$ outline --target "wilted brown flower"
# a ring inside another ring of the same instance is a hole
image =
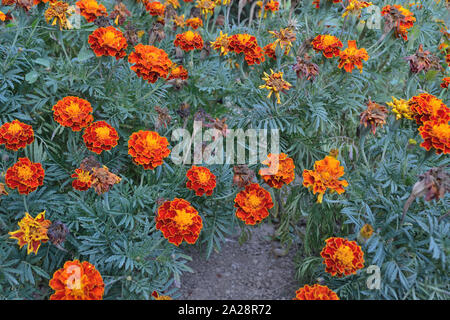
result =
[[[157,112],[158,116],[157,122],[156,125],[156,129],[159,129],[163,124],[165,128],[166,128],[168,124],[170,124],[172,118],[170,116],[168,108],[163,108],[159,106],[155,106],[155,111]]]
[[[61,1],[55,1],[49,3],[50,7],[46,10],[44,15],[48,24],[51,20],[51,25],[59,24],[60,30],[65,29],[71,29],[73,28],[71,24],[67,19],[74,11],[74,9],[69,8],[69,4],[65,2]]]
[[[179,106],[181,107],[176,111],[178,115],[180,115],[181,118],[187,118],[190,114],[190,105],[187,103],[183,103]]]
[[[155,42],[159,42],[165,38],[164,25],[160,23],[156,22],[155,22],[152,27],[149,33],[149,44],[151,45],[155,43]]]
[[[423,51],[423,46],[424,45],[420,44],[418,49],[414,55],[408,56],[403,59],[410,62],[410,69],[412,73],[417,73],[423,70],[425,72],[426,72],[432,69],[435,70],[441,70],[442,68],[439,63],[439,58],[428,51]]]
[[[226,118],[221,119],[215,118],[217,119],[213,119],[209,114],[206,114],[206,119],[210,121],[202,126],[209,128],[213,128],[219,131],[220,131],[221,135],[225,137],[227,134],[228,128],[226,123]]]
[[[34,4],[34,1],[32,0],[19,0],[15,1],[16,6],[20,7],[26,11],[27,12],[29,11]],[[1,3],[4,5],[7,5],[5,4]]]
[[[126,18],[131,16],[131,12],[127,9],[127,7],[121,2],[114,6],[114,10],[111,12],[110,17],[110,18],[114,20],[115,24],[121,25],[125,22]]]
[[[101,168],[101,164],[96,160],[94,156],[89,156],[85,158],[82,161],[80,165],[80,169],[84,171],[89,171],[87,172],[91,173],[93,172],[93,168]]]
[[[100,195],[110,190],[114,184],[118,184],[121,180],[122,179],[118,176],[110,172],[108,168],[105,166],[101,167],[103,168],[92,168],[93,173],[92,176],[92,185],[90,185],[94,188],[98,195]]]
[[[311,61],[311,57],[307,54],[305,53],[303,57],[303,58],[299,56],[296,57],[297,61],[293,66],[293,69],[296,73],[298,78],[303,79],[305,76],[307,80],[314,81],[316,77],[319,73],[319,69],[318,65],[312,62]]]
[[[252,183],[256,176],[254,171],[250,169],[249,169],[247,165],[237,165],[233,167],[234,176],[233,177],[233,184],[239,187],[239,188],[243,188],[247,185],[251,183]]]
[[[369,98],[369,102],[367,104],[367,109],[360,114],[360,124],[364,124],[366,128],[369,124],[371,128],[371,132],[375,135],[377,127],[382,127],[386,122],[387,115],[389,110],[383,105],[378,104],[374,102],[372,102]]]
[[[47,235],[49,239],[54,245],[58,245],[65,241],[67,234],[68,236],[69,230],[65,224],[58,220],[53,222],[50,226],[47,231]]]
[[[100,16],[96,18],[93,23],[97,26],[102,28],[106,27],[111,26],[111,22],[109,17],[104,16]]]

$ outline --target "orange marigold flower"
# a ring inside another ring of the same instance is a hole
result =
[[[416,19],[413,13],[400,5],[388,5],[383,7],[381,13],[385,20],[385,33],[389,32],[393,28],[395,27],[395,37],[402,37],[407,42],[408,29],[412,28]]]
[[[117,29],[112,26],[108,26],[103,28],[102,27],[95,30],[93,32],[89,37],[88,42],[96,55],[97,56],[112,56],[116,58],[116,60],[123,58],[126,54],[125,50],[127,47],[127,43],[126,39],[121,31]]]
[[[273,59],[276,60],[276,44],[274,43],[270,43],[263,47],[264,54]]]
[[[86,127],[94,120],[92,115],[93,109],[88,101],[77,97],[71,96],[67,96],[55,104],[52,109],[54,113],[53,116],[54,120],[62,126],[69,127],[74,131],[81,131],[81,129]]]
[[[176,198],[172,201],[166,201],[158,208],[158,212],[156,218],[156,228],[162,232],[164,237],[171,243],[177,246],[181,244],[183,240],[190,244],[194,244],[197,240],[203,226],[201,217],[196,209],[187,201],[183,199]]]
[[[157,1],[148,1],[145,3],[146,9],[146,11],[149,12],[150,15],[155,16],[159,16],[163,17],[165,12],[165,5]]]
[[[315,8],[318,9],[320,8],[320,0],[313,0],[312,3],[314,6],[315,4]],[[331,2],[335,3],[339,3],[343,1],[341,0],[334,0]]]
[[[269,99],[273,92],[274,93],[277,99],[277,103],[279,104],[281,103],[280,96],[280,92],[286,93],[286,91],[290,89],[292,85],[283,79],[283,72],[280,72],[274,73],[272,69],[270,69],[272,75],[268,75],[265,71],[264,73],[264,77],[261,79],[265,81],[265,84],[258,87],[261,89],[265,89],[264,88],[269,90],[269,93],[267,97]]]
[[[259,223],[269,215],[269,211],[273,206],[272,198],[269,192],[263,188],[257,183],[253,183],[245,186],[245,190],[243,190],[236,195],[234,202],[235,202],[234,207],[237,208],[236,212],[236,216],[247,224],[252,225]]]
[[[165,5],[168,6],[166,5],[170,5],[175,9],[176,9],[180,7],[179,1],[177,0],[165,0]]]
[[[257,42],[256,37],[253,36],[249,34],[236,34],[229,37],[228,47],[229,51],[233,51],[238,54],[241,53],[247,54],[249,52],[251,53],[255,47],[256,48],[258,46]]]
[[[72,261],[66,261],[63,268],[59,269],[54,273],[52,278],[49,282],[49,286],[56,292],[50,296],[50,300],[102,300],[104,292],[104,283],[101,275],[95,266],[86,261],[80,263],[79,259]]]
[[[263,49],[261,47],[257,46],[258,47],[253,48],[253,50],[249,51],[246,53],[244,58],[248,65],[260,64],[265,61],[265,58]]]
[[[292,300],[340,300],[336,293],[330,289],[326,286],[316,284],[312,286],[306,285],[296,291],[296,297]]]
[[[207,167],[201,167],[193,166],[187,171],[186,175],[188,180],[185,186],[189,189],[194,190],[197,196],[201,196],[205,193],[209,197],[213,192],[213,191],[216,186],[216,177]]]
[[[353,274],[356,274],[356,271],[364,267],[364,254],[359,245],[355,241],[351,241],[338,237],[331,237],[326,240],[326,245],[320,253],[324,260],[323,262],[326,266],[325,271],[333,276],[341,277]]]
[[[165,295],[160,295],[155,291],[152,292],[152,297],[156,300],[171,300],[173,299],[169,296]]]
[[[6,149],[17,151],[21,148],[23,148],[34,141],[34,132],[31,126],[21,122],[18,120],[13,120],[12,122],[3,124],[0,128],[0,145],[5,144]]]
[[[418,129],[424,141],[424,142],[419,145],[429,151],[432,147],[436,149],[436,154],[442,154],[440,153],[448,154],[450,151],[450,126],[448,122],[443,122],[439,123],[432,121],[428,121],[418,128]]]
[[[20,246],[20,250],[26,243],[27,247],[27,254],[33,253],[36,255],[40,247],[41,243],[46,243],[49,239],[47,235],[47,231],[50,225],[51,225],[51,221],[45,219],[45,210],[36,216],[36,218],[31,217],[28,212],[25,213],[25,217],[21,219],[18,223],[19,229],[13,232],[9,232],[10,238],[18,240],[18,245]]]
[[[130,136],[128,143],[128,153],[133,157],[133,161],[138,165],[143,165],[144,169],[150,169],[152,170],[163,163],[163,159],[169,155],[171,151],[167,147],[169,144],[167,138],[161,136],[156,132],[139,130],[141,131],[135,132]]]
[[[449,87],[450,81],[450,77],[446,77],[442,79],[442,83],[440,85],[442,88],[447,89]]]
[[[74,174],[71,175],[71,177],[76,179],[72,181],[72,187],[77,190],[84,191],[88,190],[91,187],[92,183],[92,177],[89,171],[81,170],[83,169],[80,168],[76,169]]]
[[[389,110],[384,106],[371,101],[371,99],[369,99],[366,110],[363,111],[360,115],[360,124],[362,124],[366,127],[370,125],[371,131],[375,136],[377,126],[378,127],[382,127],[386,122],[387,115]]]
[[[340,54],[340,49],[338,49],[344,47],[343,46],[342,42],[337,37],[330,35],[318,35],[313,39],[311,43],[313,47],[314,50],[318,52],[322,52],[325,57],[327,58],[331,58],[334,56],[338,57]]]
[[[178,65],[173,67],[168,78],[168,80],[175,79],[179,79],[184,80],[188,79],[188,72],[182,65]]]
[[[0,182],[0,199],[2,195],[8,195],[8,192],[6,191],[5,184]]]
[[[150,45],[139,44],[135,46],[134,51],[129,55],[128,60],[130,63],[134,64],[131,68],[131,70],[135,71],[138,76],[151,83],[155,83],[159,78],[167,78],[172,62],[165,51]]]
[[[52,21],[51,25],[56,25],[58,22],[60,30],[65,29],[72,29],[73,27],[67,18],[73,14],[75,10],[71,7],[70,8],[68,3],[61,1],[50,1],[48,9],[45,11],[44,16],[48,24]]]
[[[184,28],[186,24],[185,18],[184,15],[179,16],[175,14],[172,20],[174,23],[174,29],[175,31],[177,27]]]
[[[227,55],[230,50],[229,48],[230,36],[229,38],[228,34],[223,34],[221,30],[219,35],[214,42],[210,42],[212,48],[217,51],[220,51],[220,55]]]
[[[196,5],[196,7],[200,9],[201,10],[201,14],[205,15],[207,17],[208,15],[213,13],[216,6],[216,3],[212,0],[197,0]]]
[[[203,23],[202,19],[198,18],[199,17],[194,17],[186,20],[186,25],[190,26],[191,28],[195,30],[203,26]]]
[[[269,167],[260,170],[259,173],[263,179],[270,187],[280,189],[284,185],[290,184],[294,180],[295,176],[294,170],[295,166],[292,158],[290,158],[284,153],[278,154],[269,154],[268,159],[263,161],[262,164],[266,165]],[[273,164],[276,168],[271,168]]]
[[[108,16],[108,14],[105,6],[101,4],[100,4],[95,0],[81,0],[77,2],[76,1],[76,5],[80,10],[80,14],[84,17],[85,17],[88,22],[94,22],[95,19],[100,16]]]
[[[339,57],[339,63],[338,68],[340,69],[344,66],[345,71],[351,73],[355,66],[360,70],[360,73],[362,73],[363,66],[362,64],[362,60],[367,61],[369,56],[365,48],[357,49],[355,40],[348,40],[348,47],[344,50],[340,52]]]
[[[441,123],[441,122],[445,123],[450,120],[450,111],[448,107],[442,102],[442,100],[428,93],[422,93],[417,96],[412,97],[409,101],[410,109],[413,114],[415,120],[418,125],[421,125],[427,121],[431,121]]]
[[[344,17],[350,14],[352,15],[356,15],[359,17],[361,17],[361,13],[362,9],[370,6],[374,4],[371,2],[362,1],[356,0],[349,0],[349,4],[348,5],[345,9],[344,14],[343,12],[342,17]]]
[[[45,172],[40,163],[33,163],[27,158],[19,158],[18,162],[15,163],[12,167],[8,168],[6,172],[5,181],[8,187],[12,189],[18,189],[19,194],[28,194],[36,190],[38,187],[43,185],[43,181],[45,174]]]
[[[202,49],[203,47],[203,40],[200,34],[194,32],[190,30],[189,31],[179,34],[177,34],[175,39],[174,42],[174,46],[180,47],[182,50],[186,51],[190,51],[196,49]]]
[[[117,131],[110,125],[104,121],[98,121],[93,123],[84,130],[83,139],[87,148],[91,151],[100,154],[104,150],[110,150],[116,146],[119,138]]]
[[[340,161],[330,156],[326,156],[324,159],[316,161],[314,165],[314,170],[303,170],[303,186],[313,190],[313,194],[319,193],[317,202],[321,203],[326,190],[329,189],[331,193],[336,192],[339,194],[345,193],[344,187],[348,187],[348,182],[345,180],[337,180],[344,175],[344,167],[340,165]]]

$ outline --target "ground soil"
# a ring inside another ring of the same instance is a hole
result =
[[[268,223],[264,223],[258,227],[252,228],[252,237],[240,246],[238,240],[239,234],[231,237],[224,243],[219,253],[213,252],[207,261],[204,252],[198,248],[189,248],[186,253],[194,259],[187,264],[193,269],[195,273],[184,273],[181,279],[181,286],[178,299],[195,300],[265,300],[269,299],[282,300],[290,300],[295,296],[295,292],[298,288],[298,284],[294,277],[295,272],[294,263],[295,248],[283,253],[277,242],[270,239],[274,232],[274,227]]]

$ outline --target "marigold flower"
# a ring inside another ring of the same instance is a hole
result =
[[[258,46],[257,42],[256,37],[253,36],[249,34],[236,34],[229,37],[228,46],[229,51],[233,51],[238,54],[241,53],[247,54],[252,52],[254,48]]]
[[[100,16],[108,16],[108,14],[105,6],[101,4],[100,4],[95,0],[81,0],[77,2],[76,1],[76,5],[80,10],[80,14],[89,22],[94,22],[95,19]]]
[[[261,47],[257,46],[252,50],[247,52],[244,58],[248,65],[260,64],[265,61],[264,51],[263,50]]]
[[[202,19],[198,18],[199,17],[194,17],[186,20],[186,25],[190,26],[191,28],[195,30],[203,26],[203,23]]]
[[[102,300],[104,292],[104,283],[100,273],[95,267],[95,266],[86,261],[80,263],[79,259],[72,261],[66,261],[63,268],[59,269],[54,273],[52,278],[49,282],[49,286],[56,292],[50,296],[50,300]]]
[[[292,46],[292,42],[295,42],[296,38],[296,34],[290,27],[286,27],[288,28],[280,29],[280,31],[268,31],[272,36],[276,38],[275,42],[276,46],[280,45],[280,48],[284,50],[284,55],[288,55]]]
[[[266,2],[266,3],[264,6],[264,20],[267,16],[267,13],[270,12],[274,13],[275,12],[279,10],[279,3],[278,1],[270,0]],[[257,1],[257,5],[261,8],[262,8],[263,5],[263,1]],[[262,9],[261,10],[260,8],[258,15],[260,17],[261,17],[262,11]]]
[[[104,150],[110,150],[116,146],[119,139],[118,133],[114,128],[104,121],[98,121],[91,124],[85,130],[83,135],[83,139],[87,148],[91,151],[100,154]]]
[[[340,69],[344,66],[345,71],[351,73],[355,66],[359,69],[361,74],[363,69],[362,60],[367,61],[369,56],[365,48],[357,49],[355,40],[348,40],[348,47],[344,50],[340,52],[339,57],[339,63],[338,68]]]
[[[45,210],[36,216],[36,218],[31,217],[28,212],[25,213],[25,217],[21,219],[18,223],[19,229],[13,232],[9,232],[10,239],[14,239],[18,240],[18,245],[20,246],[20,250],[26,243],[27,247],[27,254],[33,253],[36,255],[40,247],[41,243],[46,243],[49,239],[47,235],[47,231],[49,226],[51,225],[51,221],[45,219]]]
[[[371,2],[362,1],[356,0],[349,0],[349,4],[348,5],[345,9],[344,14],[343,12],[342,17],[344,17],[350,14],[352,15],[356,15],[360,18],[362,9],[370,6],[374,4]]]
[[[276,60],[276,43],[274,42],[272,43],[270,43],[263,47],[264,54],[273,59]]]
[[[297,73],[297,77],[301,79],[306,78],[307,80],[314,81],[316,77],[319,73],[319,69],[318,65],[312,62],[311,61],[311,57],[305,53],[303,57],[299,56],[296,57],[296,62],[293,66],[293,70]]]
[[[186,23],[184,15],[179,16],[175,14],[172,20],[174,24],[174,29],[175,31],[177,27],[184,28],[186,24]]]
[[[205,193],[209,197],[213,192],[213,191],[216,186],[216,177],[207,167],[201,167],[193,166],[186,172],[187,180],[186,187],[189,189],[194,190],[197,196],[201,196]]]
[[[446,122],[450,121],[450,111],[448,107],[439,99],[433,95],[426,93],[422,93],[418,95],[413,97],[409,101],[409,105],[417,124],[420,125],[428,121],[432,121],[436,123]]]
[[[1,11],[0,12],[0,21],[8,21],[13,20],[13,18],[10,11],[9,10],[6,14]]]
[[[159,16],[164,17],[165,9],[166,6],[163,4],[157,1],[148,1],[145,3],[146,9],[146,11],[149,12],[150,15],[155,16]]]
[[[345,192],[344,188],[348,186],[348,182],[345,180],[337,180],[344,175],[344,167],[340,165],[340,161],[330,156],[326,156],[324,159],[316,161],[314,165],[314,170],[303,170],[303,186],[313,190],[313,194],[319,193],[317,202],[321,203],[326,190],[329,189],[331,193],[336,192],[339,194]]]
[[[58,22],[60,30],[65,29],[71,29],[73,28],[71,24],[67,18],[74,13],[74,9],[69,7],[68,3],[61,1],[54,1],[49,3],[49,8],[45,11],[44,16],[48,24],[52,20],[51,25],[56,25]]]
[[[188,79],[188,71],[181,65],[177,65],[179,66],[173,66],[173,67],[168,78],[168,80],[177,79],[185,80]]]
[[[194,32],[190,30],[189,31],[179,34],[176,35],[176,39],[174,41],[174,46],[179,47],[183,50],[186,51],[190,51],[196,49],[202,49],[203,47],[203,40],[200,34]]]
[[[402,99],[397,99],[394,97],[392,97],[393,102],[388,102],[387,105],[392,107],[392,112],[396,114],[396,119],[398,120],[402,118],[402,117],[411,120],[413,119],[413,113],[410,108],[409,101]]]
[[[448,122],[443,122],[439,123],[432,121],[428,121],[418,128],[418,129],[424,141],[424,142],[419,145],[429,151],[432,147],[436,149],[436,154],[442,154],[440,153],[448,154],[450,151],[450,126]]]
[[[219,35],[214,42],[210,42],[212,48],[217,51],[220,51],[220,55],[227,55],[230,50],[229,48],[230,36],[229,38],[228,34],[223,34],[221,30]]]
[[[67,234],[69,234],[69,230],[65,224],[58,220],[57,220],[53,222],[52,222],[47,231],[47,235],[50,242],[57,246],[64,242],[66,238]]]
[[[82,170],[81,168],[77,168],[79,169],[76,169],[74,174],[71,175],[71,177],[76,179],[72,181],[72,187],[77,190],[84,191],[88,190],[91,186],[92,182],[92,177],[90,172],[88,171]]]
[[[294,170],[295,166],[292,158],[289,158],[285,153],[277,154],[269,154],[267,160],[265,160],[261,163],[268,166],[268,168],[261,169],[259,172],[262,178],[270,187],[280,189],[284,185],[290,184],[294,180],[295,176]],[[273,164],[276,168],[271,168]]]
[[[165,295],[160,295],[155,291],[152,292],[152,297],[156,300],[171,300],[173,299],[169,296]]]
[[[165,4],[166,6],[169,5],[173,7],[175,9],[179,8],[180,6],[180,4],[178,0],[165,0]]]
[[[312,286],[306,285],[296,291],[296,297],[292,300],[340,300],[336,293],[330,289],[326,286],[316,284]]]
[[[183,240],[190,244],[194,244],[197,240],[203,226],[201,217],[196,209],[187,201],[183,199],[176,198],[172,201],[166,201],[158,208],[158,212],[156,218],[156,229],[160,230],[165,238],[171,243],[177,246],[181,244]]]
[[[274,73],[272,69],[270,69],[272,75],[268,75],[265,71],[263,76],[266,76],[261,79],[266,82],[265,84],[260,86],[261,89],[265,88],[269,90],[269,94],[268,94],[267,98],[270,98],[271,94],[274,93],[277,99],[277,103],[279,104],[281,103],[280,98],[280,92],[286,93],[286,91],[290,89],[292,85],[283,79],[283,72],[280,72]]]
[[[372,235],[374,231],[373,227],[369,224],[365,224],[361,229],[359,233],[362,238],[366,240],[368,240]]]
[[[164,50],[148,45],[139,44],[135,46],[134,51],[129,55],[128,60],[130,63],[134,64],[131,68],[131,70],[135,71],[138,76],[151,83],[155,83],[159,78],[167,78],[172,62],[169,58],[167,54]]]
[[[201,14],[205,15],[206,17],[210,14],[213,14],[214,10],[216,6],[215,2],[211,0],[197,0],[196,5],[195,7],[199,8],[201,12]]]
[[[442,83],[440,85],[442,88],[447,89],[449,87],[450,81],[450,77],[445,77],[442,79]]]
[[[45,174],[45,172],[40,163],[32,163],[27,157],[21,158],[11,167],[7,169],[5,179],[6,184],[9,188],[14,189],[18,189],[19,194],[28,194],[36,190],[38,187],[43,185],[43,181]]]
[[[388,5],[383,7],[381,13],[385,20],[385,33],[388,33],[391,29],[395,27],[395,37],[402,37],[407,42],[408,29],[412,28],[416,19],[413,13],[400,5]]]
[[[388,110],[385,106],[372,102],[369,98],[369,102],[367,104],[367,109],[363,111],[360,115],[360,124],[364,124],[366,128],[369,124],[371,128],[371,132],[375,135],[377,127],[382,127],[386,123],[387,113],[388,115]]]
[[[273,206],[272,198],[269,192],[263,188],[257,183],[252,183],[245,186],[245,189],[238,193],[235,198],[234,203],[235,201],[234,207],[238,208],[237,209],[235,215],[247,224],[252,225],[259,223],[269,215],[269,211]]]
[[[333,276],[341,277],[353,274],[356,274],[356,271],[364,267],[364,253],[355,241],[351,241],[338,237],[331,237],[326,240],[326,245],[320,253],[324,260],[323,262],[326,266],[325,271]]]
[[[0,128],[0,145],[5,144],[6,149],[17,151],[21,148],[27,147],[25,145],[31,144],[34,140],[34,132],[31,126],[21,122],[18,120],[13,120],[12,122],[3,124]]]
[[[421,43],[418,49],[415,54],[403,58],[410,63],[410,69],[412,73],[417,73],[421,71],[427,72],[430,70],[441,70],[440,59],[429,51],[428,50],[424,51]]]
[[[81,131],[81,129],[86,127],[93,121],[93,117],[91,114],[93,111],[93,109],[88,101],[77,97],[71,96],[67,96],[55,104],[52,109],[54,113],[53,116],[54,120],[62,126],[69,127],[74,131]]]
[[[315,7],[317,9],[321,8],[320,7],[320,0],[313,0],[312,3]],[[342,2],[342,0],[332,0],[333,3],[338,3]]]
[[[337,37],[330,35],[318,35],[312,40],[311,45],[312,45],[314,50],[318,52],[322,52],[325,57],[327,58],[331,58],[334,56],[338,57],[340,54],[340,49],[338,49],[344,47],[343,46],[342,42]]]
[[[89,37],[88,42],[93,50],[97,57],[100,56],[112,56],[116,58],[116,60],[123,58],[126,54],[125,50],[127,47],[127,43],[126,39],[121,31],[117,29],[112,26],[108,26],[103,28],[102,27],[95,30],[93,32]]]
[[[152,170],[163,163],[163,159],[169,155],[171,151],[167,147],[169,144],[167,138],[161,136],[156,132],[139,130],[141,131],[135,132],[130,136],[128,143],[128,153],[133,157],[133,161],[138,165],[143,165],[144,169],[150,169]]]

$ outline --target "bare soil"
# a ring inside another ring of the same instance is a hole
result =
[[[252,230],[252,237],[240,246],[238,240],[239,234],[228,239],[223,245],[219,253],[213,252],[207,261],[204,252],[197,248],[188,248],[187,254],[194,259],[187,264],[194,270],[194,273],[185,273],[181,279],[181,286],[178,299],[198,300],[289,300],[293,298],[298,287],[295,277],[294,261],[295,249],[293,248],[286,253],[281,250],[277,242],[270,239],[274,232],[274,227],[268,223],[264,223]]]

